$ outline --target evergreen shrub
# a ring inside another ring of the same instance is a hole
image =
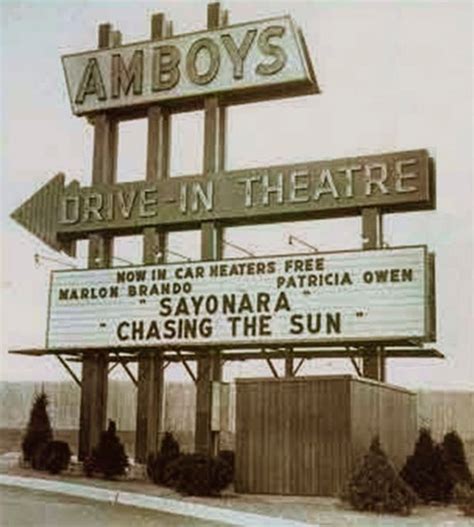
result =
[[[127,469],[129,465],[128,459],[124,447],[116,433],[116,425],[113,420],[109,420],[108,430],[102,433],[98,446],[94,448],[90,457],[84,464],[84,471],[89,477],[95,473],[100,473],[107,479],[112,479],[118,476],[125,475]]]
[[[449,477],[454,485],[460,484],[469,487],[473,481],[473,478],[468,464],[466,459],[463,442],[462,440],[455,430],[445,434],[442,445],[443,457]]]
[[[166,467],[173,461],[179,457],[180,453],[180,449],[179,444],[170,432],[166,432],[162,440],[159,453],[155,455],[151,454],[148,458],[147,463],[147,473],[149,478],[156,484],[169,485],[165,477],[166,471]]]
[[[45,453],[48,443],[42,442],[37,445],[34,451],[33,456],[31,460],[31,465],[33,469],[41,471],[45,470]]]
[[[424,503],[434,502],[448,503],[452,497],[453,483],[449,475],[444,459],[442,447],[434,442],[428,429],[422,428],[419,433],[419,436],[416,442],[413,455],[408,457],[405,464],[400,473],[401,476],[405,481],[415,492]]]
[[[399,476],[380,445],[378,438],[375,438],[372,443],[360,466],[356,470],[346,486],[342,499],[349,502],[352,507],[359,511],[367,511],[379,513],[391,513],[405,515],[409,515],[417,501],[415,493]]]
[[[49,403],[47,395],[43,392],[36,394],[30,412],[29,421],[27,427],[26,433],[22,441],[22,451],[24,461],[34,463],[35,452],[39,446],[47,443],[52,440],[53,435],[47,408]]]
[[[183,454],[168,465],[165,471],[165,477],[169,484],[179,492],[186,495],[207,496],[214,496],[219,495],[221,491],[231,483],[232,479],[232,469],[226,461],[218,457],[216,458],[201,454]]]
[[[222,450],[220,451],[219,452],[218,457],[224,460],[230,466],[232,473],[232,480],[234,479],[235,467],[235,452],[231,450]]]
[[[68,468],[71,456],[71,451],[67,442],[57,440],[48,442],[42,450],[40,463],[41,463],[42,470],[45,470],[52,474],[57,474]]]

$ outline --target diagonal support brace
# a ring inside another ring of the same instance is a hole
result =
[[[58,354],[56,354],[56,356],[61,364],[62,364],[79,387],[83,387],[82,386],[81,382],[72,369],[62,357]]]
[[[136,387],[138,387],[138,382],[136,378],[134,376],[127,364],[126,360],[125,360],[120,356],[119,352],[115,352],[116,355],[119,363],[121,364],[131,380],[135,386]]]
[[[177,348],[176,352],[186,370],[192,379],[195,384],[197,380],[196,376],[190,367],[186,360],[178,349]]]
[[[303,358],[301,358],[298,364],[294,370],[293,374],[295,377],[302,366],[306,359],[304,356]]]
[[[275,378],[279,378],[279,376],[277,371],[273,363],[269,357],[265,357],[265,359],[267,362],[272,373]],[[266,354],[266,350],[264,349],[262,349],[263,353]]]

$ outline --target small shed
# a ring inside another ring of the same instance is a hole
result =
[[[308,495],[329,496],[338,494],[355,466],[366,452],[373,437],[378,435],[383,448],[398,469],[402,466],[407,456],[412,452],[417,433],[417,417],[416,394],[403,388],[349,375],[282,378],[237,379],[236,410],[236,491],[244,493],[265,493],[291,495]]]

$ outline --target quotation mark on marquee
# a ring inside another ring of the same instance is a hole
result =
[[[362,311],[357,311],[356,313],[356,317],[359,318],[366,316],[364,315],[366,314]]]

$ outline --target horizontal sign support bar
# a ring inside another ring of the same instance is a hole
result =
[[[319,349],[294,350],[289,353],[292,358],[339,358],[362,357],[371,356],[370,352],[361,348],[348,351],[344,348],[323,348]],[[264,360],[268,358],[281,359],[288,357],[288,351],[270,349],[264,352],[257,350],[250,352],[221,352],[221,358],[225,361]],[[384,353],[385,358],[445,358],[438,349],[430,348],[385,348]],[[51,350],[39,348],[32,348],[28,349],[18,349],[8,351],[12,354],[32,356],[64,355],[73,357],[84,354],[95,352],[95,350],[72,350],[68,348]],[[122,360],[129,362],[137,362],[139,352],[134,348],[112,348],[102,350],[100,352],[110,354],[109,363],[119,362],[116,355],[117,351],[121,353]],[[163,356],[164,360],[174,362],[182,362],[178,352],[166,350]],[[202,352],[190,352],[179,353],[188,361],[195,361],[202,357]],[[73,362],[82,362],[81,357],[67,359]],[[154,352],[151,348],[148,352]]]

